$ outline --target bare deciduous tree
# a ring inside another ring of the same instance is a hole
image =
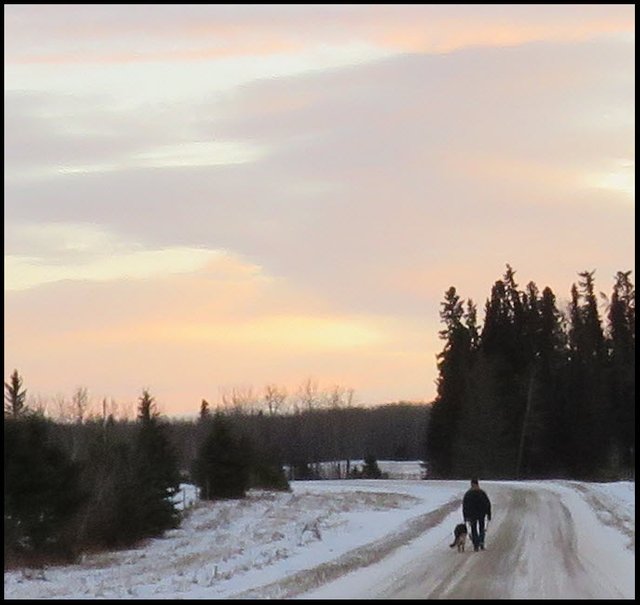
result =
[[[53,397],[53,403],[55,411],[54,414],[59,422],[64,423],[71,421],[74,417],[73,410],[73,404],[67,400],[64,394],[58,393]]]
[[[27,407],[32,410],[38,414],[43,416],[47,416],[49,411],[49,403],[48,399],[40,394],[31,395],[27,398],[29,403],[28,403]]]
[[[321,401],[321,396],[318,387],[317,381],[309,377],[302,384],[298,389],[297,398],[300,405],[300,410],[307,410],[309,411],[320,407]]]
[[[136,414],[134,411],[134,404],[132,401],[128,401],[120,406],[120,414],[119,418],[123,420],[131,420],[135,418]]]
[[[332,409],[336,409],[348,407],[353,407],[354,389],[340,386],[341,385],[335,385],[326,395],[327,406]]]
[[[271,416],[279,413],[283,409],[287,396],[286,388],[277,385],[272,383],[265,386],[264,391],[264,401],[267,407],[268,412]]]
[[[88,389],[82,386],[78,386],[74,392],[72,398],[72,407],[75,421],[79,424],[83,423],[90,404],[89,400]]]
[[[255,395],[252,386],[245,386],[241,387],[235,386],[230,389],[224,388],[221,389],[221,399],[223,407],[229,410],[233,413],[238,414],[247,413],[247,414],[255,412],[258,407],[258,396]]]

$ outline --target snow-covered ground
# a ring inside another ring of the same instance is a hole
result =
[[[5,598],[157,598],[161,599],[206,598],[276,598],[308,594],[344,579],[348,571],[353,583],[358,581],[357,570],[372,567],[383,557],[405,549],[420,535],[422,548],[447,550],[447,556],[454,553],[447,548],[454,520],[460,516],[460,498],[468,486],[462,481],[387,480],[292,481],[292,493],[252,491],[244,501],[194,502],[194,486],[185,486],[185,494],[179,499],[189,508],[181,527],[134,549],[88,556],[78,564],[62,567],[51,567],[39,572],[5,571]],[[565,497],[578,517],[591,515],[584,523],[591,523],[594,509],[603,531],[592,534],[607,542],[592,546],[610,555],[601,565],[617,565],[610,575],[616,578],[621,595],[635,597],[635,578],[626,571],[635,567],[635,483],[592,484],[575,482],[541,482]],[[408,467],[419,469],[417,462]],[[493,483],[485,482],[489,491]]]

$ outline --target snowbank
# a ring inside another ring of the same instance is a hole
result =
[[[5,598],[110,598],[121,599],[154,598],[160,599],[253,597],[264,598],[278,596],[271,588],[287,578],[301,578],[309,570],[334,570],[331,562],[342,561],[347,566],[359,561],[367,565],[378,548],[410,540],[421,533],[422,548],[448,540],[454,517],[459,517],[460,498],[468,486],[466,481],[329,480],[292,482],[292,493],[251,491],[245,500],[218,502],[196,502],[194,486],[185,485],[178,501],[187,511],[181,527],[147,543],[139,548],[88,556],[79,564],[62,567],[50,567],[35,575],[17,571],[5,573]],[[611,536],[604,542],[589,544],[589,531],[580,536],[587,551],[595,558],[599,552],[608,556],[607,573],[629,586],[629,562],[635,562],[635,496],[633,483],[589,484],[574,482],[544,482],[562,494],[576,519],[593,519],[593,510]],[[427,518],[433,511],[440,512],[437,517]]]

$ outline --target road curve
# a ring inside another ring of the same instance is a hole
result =
[[[433,547],[423,550],[415,549],[416,554],[407,565],[407,558],[394,560],[394,554],[377,564],[375,570],[357,570],[326,587],[299,596],[303,598],[407,599],[490,599],[635,598],[621,592],[612,580],[595,565],[592,558],[581,555],[578,545],[578,531],[591,531],[590,527],[577,528],[574,518],[557,490],[547,488],[542,485],[495,484],[483,485],[490,495],[495,513],[487,533],[486,551],[474,552],[472,547],[461,553],[448,548],[449,534]],[[363,574],[360,582],[354,574]]]

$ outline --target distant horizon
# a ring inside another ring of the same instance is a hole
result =
[[[228,391],[275,384],[293,390],[310,377],[323,389],[354,389],[355,398],[376,406],[403,400],[431,403],[436,395],[441,302],[449,286],[477,304],[479,322],[492,285],[510,264],[521,289],[530,281],[553,290],[561,308],[581,270],[595,270],[596,289],[609,295],[616,271],[635,271],[635,6],[628,5],[9,5],[5,5],[5,379],[17,368],[30,395],[40,399],[71,398],[76,388],[85,386],[97,406],[104,396],[130,406],[147,387],[167,416],[195,415],[203,397],[213,405]]]
[[[232,403],[226,404],[219,399],[200,398],[193,406],[193,410],[174,413],[167,412],[166,407],[151,389],[140,389],[137,396],[119,400],[108,396],[94,397],[89,385],[80,385],[81,388],[86,388],[89,396],[89,406],[84,416],[84,421],[103,418],[102,403],[106,398],[106,417],[113,415],[116,420],[135,421],[139,400],[143,390],[147,390],[154,400],[156,410],[161,417],[171,420],[194,420],[199,417],[202,400],[206,400],[212,414],[219,410],[232,413],[237,409],[246,414],[259,413],[269,415],[268,409],[263,397],[263,389],[253,389],[258,396],[254,405],[241,405],[236,409]],[[32,411],[43,411],[47,417],[56,421],[75,422],[72,400],[74,393],[57,393],[53,396],[41,393],[33,394],[29,392],[28,383],[23,385],[27,392],[26,405]],[[430,406],[434,400],[429,401],[393,399],[374,403],[359,400],[355,392],[352,403],[342,402],[336,407],[343,408],[373,408],[398,405]],[[279,415],[293,414],[309,410],[299,405],[296,393],[292,392],[286,405],[275,413]],[[318,401],[313,410],[332,410],[332,404],[324,398]],[[61,413],[57,407],[60,396],[64,396],[65,409],[66,413]],[[319,393],[322,398],[330,391],[321,389]]]

